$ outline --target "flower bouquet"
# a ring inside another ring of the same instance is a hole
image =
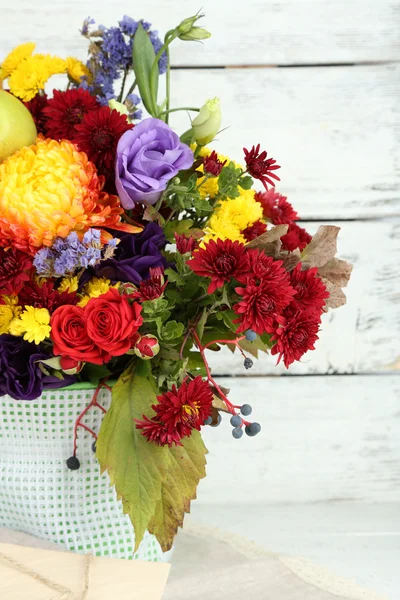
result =
[[[325,311],[342,305],[351,265],[335,257],[338,227],[322,226],[313,237],[296,223],[298,216],[286,197],[274,190],[280,166],[257,144],[246,150],[239,164],[209,147],[221,127],[220,103],[216,97],[199,107],[170,107],[170,46],[176,38],[189,41],[208,38],[210,34],[196,24],[201,15],[194,15],[166,33],[163,42],[147,22],[124,17],[116,27],[97,26],[87,18],[81,32],[90,45],[88,63],[36,53],[33,42],[16,47],[1,63],[0,120],[0,398],[3,415],[0,428],[0,523],[46,537],[77,551],[158,559],[161,550],[168,551],[205,473],[206,451],[201,435],[202,427],[216,427],[226,413],[234,439],[257,436],[262,426],[253,420],[250,404],[233,405],[226,390],[213,377],[208,358],[224,346],[243,355],[243,369],[249,369],[260,352],[273,355],[288,367],[314,347]],[[171,114],[182,109],[190,114],[187,131],[175,131],[168,125]],[[66,90],[45,90],[51,76],[65,74]],[[165,92],[160,88],[165,73]],[[142,106],[150,116],[143,118]]]

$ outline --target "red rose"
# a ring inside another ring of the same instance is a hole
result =
[[[70,305],[63,305],[56,309],[51,318],[51,337],[54,343],[54,353],[56,356],[61,355],[80,361],[84,361],[96,364],[102,364],[105,362],[103,353],[90,338],[87,330],[85,313],[84,309],[78,306]]]
[[[114,356],[119,356],[124,354],[131,349],[133,336],[138,330],[143,321],[140,313],[142,309],[141,305],[135,302],[130,304],[128,298],[119,294],[118,290],[111,288],[107,293],[100,296],[89,301],[85,308],[85,316],[88,334],[91,340],[108,355],[107,361]]]

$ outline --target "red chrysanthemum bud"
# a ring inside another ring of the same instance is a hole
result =
[[[150,274],[150,278],[147,280],[143,280],[140,282],[139,289],[130,296],[143,302],[144,301],[154,300],[162,296],[164,292],[165,288],[167,284],[164,279],[164,270],[160,267],[156,267],[149,270]]]
[[[274,179],[279,181],[281,179],[273,172],[281,167],[277,165],[275,160],[271,158],[267,160],[267,152],[265,151],[260,152],[260,143],[257,146],[253,146],[250,151],[245,148],[243,148],[248,173],[253,177],[261,181],[267,191],[267,183],[275,187]]]
[[[159,342],[156,336],[150,334],[139,337],[134,346],[134,351],[136,355],[140,358],[144,360],[148,360],[154,358],[158,353],[160,349]]]
[[[282,243],[282,249],[290,251],[296,250],[297,248],[301,251],[309,244],[312,239],[312,237],[305,229],[300,227],[295,223],[291,223],[286,234],[280,238]]]
[[[204,172],[217,177],[221,173],[222,169],[228,160],[223,161],[223,162],[219,160],[216,152],[212,151],[210,155],[204,158]]]
[[[298,213],[294,210],[292,205],[287,201],[287,197],[280,194],[273,189],[271,189],[265,192],[257,192],[255,195],[255,199],[262,205],[264,218],[270,220],[274,225],[281,224],[288,224],[299,219]]]
[[[249,226],[241,232],[242,234],[245,238],[247,242],[249,242],[255,239],[267,231],[267,225],[263,222],[261,220],[257,220],[253,225]]]
[[[180,235],[176,233],[174,234],[177,250],[180,254],[184,254],[191,253],[198,248],[198,241],[192,236]]]

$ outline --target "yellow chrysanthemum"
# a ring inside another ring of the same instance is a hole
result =
[[[90,78],[90,72],[88,68],[79,60],[73,57],[68,57],[65,61],[67,73],[70,79],[77,83],[81,82],[82,77],[86,76],[86,77]]]
[[[219,239],[223,240],[228,239],[245,243],[246,241],[241,232],[263,217],[263,210],[261,204],[254,199],[255,190],[241,190],[239,197],[222,201],[216,208],[207,225],[205,231],[206,235],[203,239],[203,243],[207,243],[210,239]]]
[[[35,48],[35,43],[29,42],[20,45],[13,49],[4,60],[1,65],[0,70],[0,80],[5,79],[10,76],[13,71],[18,67],[23,60],[31,56]]]
[[[64,73],[66,69],[66,64],[64,60],[57,57],[53,57],[48,55],[37,54],[24,59],[12,73],[9,78],[9,86],[11,92],[25,102],[30,100],[39,92],[44,90],[46,83],[50,77],[56,74]]]
[[[0,335],[4,334],[9,332],[9,327],[11,322],[14,318],[18,317],[21,312],[22,308],[18,304],[18,297],[10,295],[12,296],[2,296],[1,300],[5,303],[0,305]]]
[[[0,164],[0,246],[6,247],[10,245],[33,254],[42,246],[51,246],[56,237],[66,238],[71,231],[83,233],[91,227],[105,227],[135,233],[142,229],[121,222],[122,209],[118,197],[104,193],[95,166],[88,159],[86,154],[78,151],[77,147],[69,141],[64,140],[60,142],[39,137],[36,145],[24,147]]]
[[[37,308],[30,306],[26,306],[25,309],[18,318],[14,319],[10,324],[9,329],[9,333],[15,336],[19,336],[23,335],[24,340],[33,343],[38,344],[50,336],[51,327],[50,324],[50,314],[48,310],[44,308]]]
[[[84,286],[83,291],[85,295],[82,298],[78,303],[78,306],[84,307],[88,303],[91,298],[96,298],[108,292],[110,288],[118,288],[119,284],[112,285],[110,280],[105,278],[93,278]]]
[[[78,290],[78,278],[79,277],[76,276],[72,277],[66,277],[62,279],[60,284],[57,289],[59,293],[66,292],[64,291],[71,292],[69,293],[74,292]]]

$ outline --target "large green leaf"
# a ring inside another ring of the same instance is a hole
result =
[[[151,406],[156,401],[156,390],[147,363],[139,363],[135,372],[131,366],[121,377],[113,389],[112,404],[104,418],[98,438],[96,453],[103,473],[107,469],[112,485],[115,485],[118,497],[122,499],[124,512],[129,515],[135,530],[135,552],[140,543],[151,519],[156,511],[164,487],[162,483],[167,474],[167,468],[170,458],[167,447],[160,447],[148,441],[135,426],[134,419],[141,419],[143,414],[149,416],[153,414]]]
[[[169,464],[167,474],[162,486],[160,498],[156,508],[155,513],[148,526],[149,532],[155,535],[164,551],[170,550],[179,526],[183,525],[184,514],[190,511],[191,500],[196,498],[196,492],[199,481],[206,475],[205,467],[207,450],[198,431],[193,431],[191,436],[182,440],[182,446],[175,446],[169,449]]]
[[[146,109],[152,116],[157,116],[158,77],[159,77],[158,65],[154,72],[154,76],[152,78],[152,67],[156,57],[154,49],[147,33],[140,22],[134,38],[132,53],[133,63],[133,67],[141,98]]]

